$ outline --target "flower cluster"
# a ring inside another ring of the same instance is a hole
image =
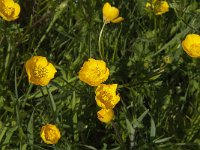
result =
[[[109,74],[109,70],[106,65],[106,63],[102,60],[96,60],[92,58],[89,58],[88,61],[84,62],[84,63],[79,72],[79,79],[84,82],[91,86],[97,86],[95,93],[96,94],[95,98],[97,105],[102,109],[97,112],[97,116],[100,121],[105,123],[109,123],[113,118],[114,117],[114,113],[113,109],[115,106],[120,100],[120,98],[118,94],[116,94],[117,84],[109,84],[111,85],[103,84],[101,83],[105,82],[108,78]],[[103,29],[105,24],[112,22],[112,23],[116,23],[120,22],[124,20],[124,18],[120,17],[119,16],[119,11],[116,7],[112,7],[108,2],[106,3],[105,3],[102,10],[103,12],[103,20],[104,24],[101,30],[99,37],[99,51],[101,58],[102,56],[100,46],[100,41]]]
[[[0,15],[3,19],[7,21],[11,21],[17,19],[19,16],[20,10],[20,6],[17,2],[16,4],[13,0],[0,0]]]
[[[106,64],[103,60],[96,60],[90,57],[83,65],[80,70],[78,75],[80,80],[89,85],[96,87],[95,92],[95,99],[96,103],[101,109],[97,113],[97,117],[100,121],[105,123],[109,123],[113,120],[114,116],[114,110],[113,110],[120,100],[120,96],[117,93],[117,84],[102,84],[107,80],[109,76],[110,72]],[[57,71],[55,67],[51,63],[47,61],[46,57],[40,56],[34,56],[25,62],[25,66],[26,72],[28,76],[28,81],[33,84],[41,86],[45,86],[49,84],[49,83],[54,77],[54,76]],[[4,20],[8,21],[12,21],[18,18],[20,13],[20,5],[12,0],[0,0],[0,15]],[[200,57],[200,36],[196,34],[189,34],[182,42],[183,49],[189,56],[194,57]],[[56,144],[61,137],[61,134],[59,130],[55,125],[51,124],[47,124],[41,127],[40,135],[43,141],[47,144]],[[124,18],[119,16],[119,9],[112,6],[108,2],[104,4],[102,11],[103,13],[103,19],[104,25],[110,23],[110,22],[114,23],[118,23],[124,20]],[[161,15],[169,11],[169,5],[166,0],[149,0],[146,4],[146,8],[151,11],[156,15]],[[164,58],[166,63],[171,63],[171,58],[168,56]],[[100,38],[102,33],[100,32]]]
[[[88,61],[84,62],[84,63],[79,72],[79,79],[84,82],[90,85],[91,86],[97,86],[95,93],[96,94],[95,99],[98,106],[102,108],[101,110],[97,112],[98,119],[103,122],[108,123],[113,119],[114,115],[114,111],[112,110],[115,106],[120,100],[120,99],[119,95],[116,94],[117,84],[111,84],[109,85],[105,84],[101,84],[108,79],[109,74],[109,70],[106,66],[106,63],[102,60],[96,60],[92,58],[91,57]]]
[[[161,15],[169,11],[169,5],[167,1],[165,0],[150,0],[150,1],[146,3],[146,8],[151,11],[156,15]]]
[[[98,106],[101,107],[101,110],[97,112],[98,119],[102,122],[107,123],[108,123],[112,120],[114,116],[114,112],[113,109],[115,106],[120,100],[120,98],[118,94],[116,94],[117,84],[112,84],[108,85],[104,84],[101,84],[96,88],[95,93],[96,94],[95,99]]]

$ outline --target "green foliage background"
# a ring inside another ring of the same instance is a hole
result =
[[[140,0],[109,0],[111,4],[119,8],[121,16],[125,18],[123,22],[116,24],[107,24],[103,32],[102,47],[104,51],[104,58],[109,68],[111,73],[106,83],[117,83],[121,99],[120,103],[115,108],[115,118],[113,124],[105,125],[97,119],[96,113],[99,109],[96,105],[94,97],[94,89],[79,80],[77,76],[81,66],[90,57],[100,59],[98,48],[98,41],[99,33],[103,24],[102,17],[102,7],[106,0],[19,0],[21,11],[19,19],[12,22],[7,22],[1,19],[0,26],[0,149],[5,150],[25,149],[48,150],[52,149],[59,150],[72,150],[79,149],[94,150],[98,149],[105,150],[110,149],[115,150],[120,149],[151,150],[196,150],[200,148],[200,60],[189,57],[182,49],[181,42],[189,32],[199,34],[200,28],[200,2],[196,0],[169,0],[170,11],[161,16],[155,16],[144,9],[146,1]],[[28,83],[27,76],[23,65],[30,57],[34,55],[34,51],[45,57],[57,67],[57,72],[54,80],[46,87],[35,86]],[[56,124],[61,131],[62,137],[56,145],[48,145],[42,142],[40,135],[41,126],[47,123]]]

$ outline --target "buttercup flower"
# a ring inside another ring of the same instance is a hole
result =
[[[106,123],[110,123],[111,119],[112,120],[114,116],[114,111],[111,109],[101,109],[101,110],[97,112],[97,116],[100,121]]]
[[[196,34],[188,34],[185,39],[186,40],[182,41],[182,45],[183,49],[189,56],[194,57],[200,57],[200,36]]]
[[[48,125],[44,125],[41,130],[40,135],[43,140],[46,144],[56,144],[61,137],[60,131],[59,130],[56,126],[51,124],[46,124]]]
[[[88,61],[84,62],[84,63],[80,71],[79,72],[79,79],[84,82],[92,86],[97,86],[108,79],[109,74],[109,70],[106,66],[106,63],[102,60],[97,60],[90,58]]]
[[[3,19],[7,21],[11,21],[17,19],[19,15],[20,11],[20,6],[17,2],[16,4],[13,0],[0,0],[0,15]]]
[[[116,95],[117,84],[112,84],[108,85],[104,84],[102,84],[98,86],[95,92],[96,96],[95,97],[96,102],[99,107],[109,109],[113,109],[115,106],[120,100],[120,99],[119,95]]]
[[[37,85],[45,86],[46,85],[50,82],[50,80],[54,78],[54,74],[57,72],[55,68],[52,64],[47,61],[46,57],[38,56],[34,56],[28,60],[25,65],[26,71],[28,75],[28,79],[30,83]]]
[[[119,11],[116,7],[112,7],[108,2],[104,4],[103,9],[103,19],[105,23],[110,23],[110,22],[114,23],[118,23],[124,20],[125,19],[121,17],[117,17],[119,16]]]
[[[146,3],[146,8],[150,9],[151,10],[156,14],[154,15],[161,15],[169,11],[169,5],[167,1],[163,0],[153,0],[151,1]]]

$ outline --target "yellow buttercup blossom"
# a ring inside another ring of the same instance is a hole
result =
[[[109,70],[106,66],[106,63],[102,60],[96,60],[92,58],[91,57],[88,61],[84,62],[84,63],[80,71],[79,72],[79,79],[84,82],[92,86],[96,86],[100,85],[100,84],[108,79],[109,74]]]
[[[103,19],[105,23],[111,23],[109,22],[116,23],[120,22],[124,20],[125,19],[121,17],[117,17],[119,16],[119,11],[116,7],[112,7],[108,2],[104,4],[103,8],[102,12],[103,10]]]
[[[185,39],[186,40],[182,41],[182,45],[183,49],[189,56],[194,57],[200,57],[200,35],[196,34],[188,34]]]
[[[54,74],[57,72],[55,68],[52,64],[47,61],[46,57],[38,56],[33,56],[26,62],[25,66],[28,77],[29,82],[33,84],[38,85],[44,86],[48,84],[50,81],[50,80],[54,78]]]
[[[46,144],[56,144],[61,137],[60,131],[59,130],[55,125],[51,124],[46,124],[48,125],[45,125],[41,128],[40,135],[43,140]]]
[[[95,92],[96,96],[95,97],[96,102],[99,107],[109,109],[113,109],[115,106],[120,100],[120,99],[119,95],[116,95],[117,84],[112,84],[108,85],[104,84],[102,84],[98,86]]]
[[[110,121],[112,121],[114,117],[114,111],[111,109],[101,109],[101,110],[97,112],[97,116],[100,121],[106,123],[110,123]]]
[[[19,16],[20,10],[20,6],[17,2],[16,4],[13,0],[0,0],[0,15],[3,19],[7,21],[11,21],[17,19]]]
[[[154,15],[161,15],[169,11],[169,5],[167,1],[163,0],[151,0],[151,1],[146,3],[146,8],[150,9],[151,10],[156,14]]]

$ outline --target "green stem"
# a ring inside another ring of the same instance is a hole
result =
[[[101,29],[99,36],[98,44],[99,48],[99,52],[101,59],[103,59],[103,55],[101,54],[105,53],[101,51],[101,41],[103,30],[106,24],[105,21]]]
[[[158,41],[157,28],[157,18],[154,14],[154,27],[155,33],[156,43],[155,41],[156,47],[156,52],[158,49]]]
[[[57,117],[56,106],[53,96],[51,93],[51,92],[48,85],[46,87],[49,97],[51,107],[53,114],[54,119],[55,118],[57,123],[59,123],[59,121]]]
[[[21,127],[21,123],[20,110],[20,101],[18,95],[17,80],[16,65],[15,68],[15,79],[14,83],[15,89],[15,98],[16,96],[15,105],[15,109],[16,117],[18,128],[19,136],[20,150],[22,150],[22,140],[23,136],[22,138],[23,134],[23,131]]]
[[[121,27],[120,30],[120,31],[118,35],[115,39],[116,39],[115,42],[114,50],[112,58],[112,63],[114,63],[115,57],[117,53],[117,47],[119,39],[122,29]]]
[[[89,38],[89,53],[88,51],[89,55],[88,53],[90,59],[91,57],[91,33],[90,31]]]
[[[37,51],[38,50],[34,49],[34,52],[33,52],[36,57],[37,55]]]
[[[115,131],[117,137],[117,141],[118,140],[120,144],[122,149],[125,150],[127,150],[124,142],[123,141],[123,140],[120,135],[118,130],[117,127],[113,121],[112,120],[111,124],[113,128]]]

